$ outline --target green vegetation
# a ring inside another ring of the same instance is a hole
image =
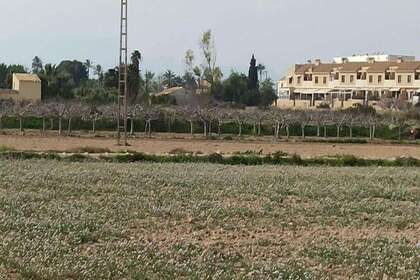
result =
[[[420,221],[419,192],[420,173],[417,168],[393,168],[371,167],[358,168],[273,166],[255,167],[222,166],[215,164],[155,164],[73,163],[49,160],[10,161],[1,159],[0,178],[0,273],[4,278],[45,279],[325,279],[418,279],[420,275],[419,265],[418,229]]]
[[[295,154],[291,156],[284,152],[280,151],[267,155],[262,155],[261,151],[249,151],[242,153],[236,153],[232,155],[223,155],[216,153],[208,155],[204,155],[200,152],[192,152],[179,148],[171,150],[168,155],[153,155],[134,152],[130,151],[117,153],[110,153],[110,150],[106,149],[85,147],[75,149],[62,153],[51,151],[46,153],[24,152],[9,150],[0,151],[0,159],[19,160],[42,159],[51,159],[67,161],[78,161],[128,163],[144,162],[153,163],[214,163],[226,165],[246,165],[250,166],[265,165],[285,165],[308,166],[362,167],[372,166],[393,167],[420,167],[420,160],[413,158],[398,158],[394,160],[372,159],[368,159],[358,158],[352,155],[338,155],[334,157],[322,157],[303,159],[298,155]],[[95,156],[89,155],[94,153]]]

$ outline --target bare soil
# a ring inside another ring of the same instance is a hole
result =
[[[175,150],[181,149],[190,152],[209,154],[216,152],[226,154],[251,151],[260,152],[267,154],[279,151],[287,152],[289,154],[297,154],[305,158],[324,156],[347,155],[353,155],[357,157],[369,159],[391,159],[399,157],[411,157],[420,159],[420,146],[416,145],[410,145],[382,144],[378,143],[372,144],[336,144],[324,143],[280,142],[276,143],[269,140],[239,141],[208,140],[198,139],[172,139],[160,136],[151,139],[145,138],[134,138],[129,141],[129,147],[116,146],[116,139],[104,137],[100,138],[88,137],[69,137],[30,135],[23,136],[13,135],[0,135],[0,145],[6,146],[21,151],[58,151],[65,152],[80,148],[92,147],[93,148],[108,149],[114,152],[118,152],[127,150],[152,154],[165,154]]]

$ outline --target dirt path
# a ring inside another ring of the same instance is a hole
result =
[[[200,152],[206,154],[217,152],[228,154],[236,152],[255,151],[261,151],[265,154],[272,153],[276,151],[282,151],[292,154],[298,154],[304,157],[314,157],[318,156],[350,154],[359,157],[377,159],[390,159],[398,157],[412,157],[420,159],[420,146],[416,145],[367,144],[335,144],[313,143],[274,143],[267,141],[240,141],[212,141],[188,139],[178,139],[174,140],[166,139],[131,139],[128,150],[133,151],[157,154],[167,153],[175,149],[182,149],[192,152]],[[25,151],[68,151],[72,149],[84,147],[106,148],[112,151],[122,151],[127,149],[117,146],[114,139],[106,138],[59,137],[55,136],[30,136],[0,135],[0,146],[2,145]]]

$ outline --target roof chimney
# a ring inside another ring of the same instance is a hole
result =
[[[308,59],[310,60],[307,60],[308,65],[309,64],[312,64],[312,60]]]
[[[403,57],[398,57],[397,62],[398,63],[403,63],[404,61]]]
[[[369,57],[368,59],[368,63],[373,64],[375,62],[375,58],[373,57]]]
[[[316,59],[315,61],[315,65],[318,66],[321,64],[321,59]]]
[[[349,62],[349,59],[344,57],[342,59],[342,63],[344,64]]]

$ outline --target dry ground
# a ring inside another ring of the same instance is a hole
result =
[[[284,142],[274,143],[269,140],[249,141],[215,141],[196,139],[166,139],[164,136],[157,139],[151,139],[139,138],[130,140],[128,150],[153,154],[162,154],[167,153],[176,149],[182,149],[191,152],[198,152],[206,154],[217,152],[225,154],[229,154],[237,152],[256,151],[261,151],[265,154],[282,151],[292,154],[297,154],[305,158],[310,157],[344,155],[353,155],[357,157],[371,159],[390,159],[400,157],[411,157],[420,159],[420,145],[368,144],[344,144]],[[124,148],[117,146],[114,139],[104,137],[100,138],[78,137],[65,137],[51,136],[45,137],[37,135],[20,136],[12,135],[0,135],[0,145],[14,148],[18,150],[45,151],[69,151],[83,147],[91,147],[108,149],[116,152],[124,150]]]
[[[209,164],[143,164],[75,163],[42,160],[12,161],[0,160],[0,279],[263,279],[420,279],[420,171],[416,168],[381,168],[375,167],[353,168],[275,166],[244,167]]]

